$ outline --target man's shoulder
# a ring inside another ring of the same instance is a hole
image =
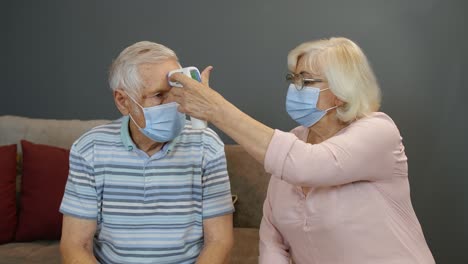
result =
[[[215,131],[210,128],[200,129],[193,129],[191,125],[190,121],[187,121],[183,130],[177,140],[176,148],[187,149],[186,147],[189,146],[188,149],[201,148],[204,153],[209,156],[214,156],[221,152],[224,152],[224,143],[220,138]]]
[[[196,129],[192,128],[190,121],[187,121],[183,129],[179,138],[179,141],[183,143],[187,143],[210,144],[215,144],[217,145],[224,146],[224,144],[217,133],[212,129],[207,127],[208,128],[202,129]]]
[[[72,147],[76,150],[79,150],[85,148],[91,144],[99,144],[97,143],[106,144],[113,144],[121,142],[120,136],[121,130],[122,118],[119,119],[115,120],[108,123],[97,126],[89,130],[82,135],[74,142]]]

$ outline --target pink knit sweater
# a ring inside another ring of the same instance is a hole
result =
[[[265,170],[272,174],[264,207],[264,213],[260,230],[260,264],[287,264],[291,259],[297,264],[336,264],[340,263],[353,264],[383,264],[436,263],[427,245],[420,225],[411,204],[408,177],[407,160],[399,131],[389,116],[380,112],[354,122],[329,139],[319,144],[305,144],[309,130],[304,127],[297,127],[290,134],[276,130],[267,151],[265,159]],[[301,186],[312,188],[306,195],[302,192]]]

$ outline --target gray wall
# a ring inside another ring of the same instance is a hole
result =
[[[106,80],[108,66],[113,58],[125,47],[137,41],[148,40],[162,43],[174,49],[180,57],[183,65],[214,66],[211,84],[239,108],[271,127],[288,130],[295,126],[284,111],[286,60],[287,52],[303,41],[332,36],[346,36],[357,42],[369,57],[383,90],[383,110],[394,118],[402,133],[408,156],[413,202],[428,241],[438,263],[468,263],[468,196],[464,193],[468,183],[468,132],[466,104],[461,104],[468,99],[467,22],[464,11],[468,10],[466,1],[421,0],[295,1],[218,1],[17,1],[2,2],[0,11],[2,31],[1,93],[0,113],[32,117],[66,119],[70,118],[89,119],[118,117]],[[227,144],[233,141],[221,135]]]

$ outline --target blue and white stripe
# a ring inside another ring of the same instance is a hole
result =
[[[70,171],[60,211],[65,214],[80,218],[96,219],[98,228],[94,241],[95,256],[103,263],[194,263],[203,246],[203,219],[229,214],[234,211],[232,204],[223,143],[212,130],[193,130],[188,121],[180,136],[165,145],[161,151],[149,157],[135,146],[128,133],[128,116],[108,124],[97,127],[86,133],[75,142],[70,152]]]

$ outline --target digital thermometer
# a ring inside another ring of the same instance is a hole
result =
[[[199,82],[201,82],[201,75],[199,71],[196,67],[190,66],[191,67],[187,67],[171,71],[168,74],[168,81],[171,86],[178,87],[183,87],[181,83],[171,81],[170,78],[172,74],[177,73],[181,73]],[[206,121],[190,117],[193,129],[204,129],[208,126]]]

